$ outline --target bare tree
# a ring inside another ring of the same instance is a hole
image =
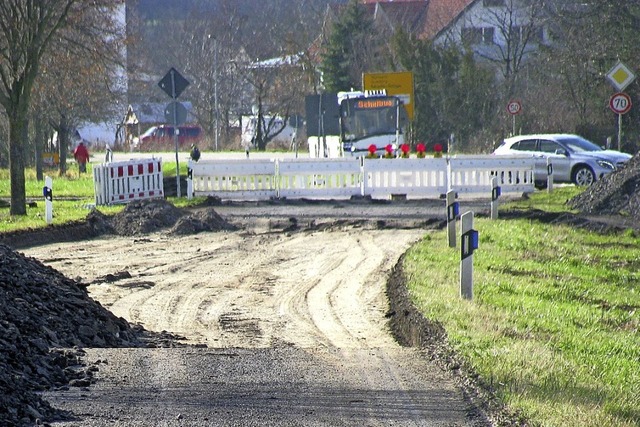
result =
[[[110,22],[113,16],[112,10],[120,4],[111,0],[97,0],[89,2],[78,0],[5,0],[0,3],[0,102],[8,115],[9,127],[9,156],[11,187],[11,215],[26,215],[25,171],[25,131],[34,86],[40,71],[41,62],[44,56],[51,48],[56,37],[62,36],[63,30],[82,29],[87,20],[96,16],[102,16],[102,23]],[[97,25],[101,22],[93,20]]]
[[[294,2],[287,0],[268,0],[260,3],[261,14],[255,14],[256,2],[237,0],[202,1],[189,3],[190,9],[167,17],[161,24],[145,26],[147,46],[153,46],[144,50],[152,55],[147,74],[158,74],[173,66],[178,67],[192,83],[182,97],[193,104],[193,115],[208,137],[210,148],[216,148],[218,136],[222,145],[229,146],[233,141],[232,127],[239,117],[250,114],[257,105],[264,105],[265,115],[287,115],[291,112],[302,113],[305,93],[318,86],[318,75],[313,64],[311,45],[318,34],[324,5],[320,8],[317,1],[305,0]],[[266,59],[280,57],[296,57],[296,66],[284,65],[277,70],[258,65]],[[151,93],[145,94],[146,99],[152,99]],[[287,81],[290,87],[277,83]],[[297,94],[295,99],[290,99],[293,92]],[[159,93],[156,87],[153,93]]]
[[[236,64],[247,62],[241,42],[241,34],[245,20],[233,2],[224,2],[218,12],[204,19],[202,15],[191,20],[190,29],[182,43],[181,60],[186,72],[192,77],[192,85],[188,96],[193,103],[193,115],[209,137],[210,148],[217,149],[222,145],[228,146],[231,141],[231,123],[247,103],[242,89],[244,84],[242,77],[236,71]]]
[[[484,14],[468,24],[472,24],[463,29],[462,39],[473,51],[476,57],[493,64],[497,68],[507,84],[505,96],[512,97],[517,89],[517,81],[521,70],[526,61],[531,60],[544,42],[544,29],[547,17],[544,0],[504,0],[503,5],[498,7],[487,7]]]

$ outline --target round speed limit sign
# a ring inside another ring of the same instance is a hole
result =
[[[620,115],[629,112],[632,106],[631,98],[628,94],[620,92],[615,94],[610,98],[609,105],[611,110],[615,113]]]
[[[507,110],[509,114],[514,115],[516,115],[520,113],[522,108],[521,103],[518,101],[510,101],[507,106]]]

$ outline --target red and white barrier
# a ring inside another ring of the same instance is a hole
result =
[[[106,205],[131,202],[137,200],[164,197],[162,163],[161,159],[151,158],[153,159],[138,159],[121,162],[104,163],[93,167],[95,199],[96,205]]]

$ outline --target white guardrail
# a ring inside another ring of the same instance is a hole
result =
[[[190,161],[188,165],[187,194],[189,198],[196,196],[213,196],[228,200],[261,200],[275,198],[306,198],[313,199],[350,198],[356,196],[368,196],[374,198],[389,198],[399,195],[416,198],[443,197],[450,189],[461,194],[486,195],[490,197],[492,193],[492,178],[496,176],[502,193],[527,193],[535,191],[534,178],[535,158],[485,155],[469,156],[461,155],[448,158],[401,159],[384,159],[348,158],[330,159],[212,160]]]
[[[162,160],[158,158],[138,159],[120,162],[104,163],[93,167],[95,205],[106,205],[132,202],[130,201],[154,198],[164,198],[162,166]]]

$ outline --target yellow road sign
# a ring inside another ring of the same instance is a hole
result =
[[[618,91],[622,91],[635,79],[635,75],[633,73],[626,65],[619,61],[618,61],[614,67],[613,66],[606,75],[608,79],[614,86]]]
[[[384,89],[388,95],[398,96],[403,102],[409,118],[412,121],[414,114],[414,97],[413,72],[392,72],[388,73],[363,73],[363,90],[379,90]]]

